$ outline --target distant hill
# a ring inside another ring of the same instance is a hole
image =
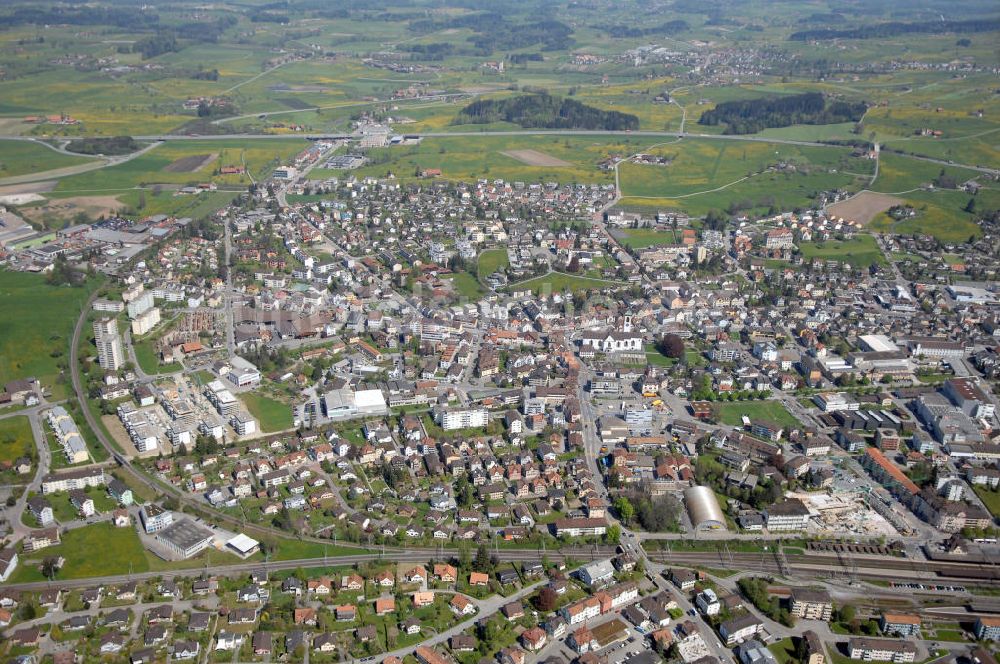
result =
[[[475,101],[461,110],[455,124],[484,124],[503,121],[529,128],[604,130],[618,131],[639,129],[639,119],[634,115],[613,111],[604,111],[571,99],[555,97],[548,94],[530,94],[500,100],[488,99]]]

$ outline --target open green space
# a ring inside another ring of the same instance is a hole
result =
[[[357,170],[357,175],[383,176],[390,171],[402,180],[420,180],[419,172],[439,168],[442,179],[468,181],[483,178],[525,182],[596,183],[612,183],[612,173],[600,169],[597,164],[611,153],[622,151],[635,151],[653,142],[639,137],[522,135],[516,136],[485,136],[437,137],[424,139],[419,145],[384,148],[371,151],[373,163]],[[519,150],[532,150],[566,165],[532,165],[509,155]]]
[[[510,285],[508,289],[512,291],[529,290],[538,295],[568,291],[575,293],[588,291],[618,288],[627,285],[625,282],[595,279],[562,273],[554,272],[526,281]]]
[[[475,276],[467,272],[457,272],[445,277],[452,282],[456,291],[460,296],[472,299],[477,299],[483,295],[484,289]]]
[[[645,348],[646,360],[649,365],[659,367],[669,367],[674,365],[678,361],[673,358],[668,357],[664,355],[651,344],[646,344]]]
[[[149,569],[147,555],[134,528],[117,528],[109,523],[99,523],[63,532],[59,545],[25,556],[12,578],[13,582],[28,582],[45,580],[38,566],[44,557],[61,556],[65,558],[65,564],[57,578],[69,579],[143,572]]]
[[[80,309],[97,281],[93,280],[81,287],[50,286],[43,276],[3,270],[0,274],[0,336],[0,383],[23,378],[33,377],[39,380],[55,399],[64,398],[68,393],[68,374],[61,373],[69,356],[69,344]]]
[[[774,400],[765,400],[761,401],[750,401],[723,403],[714,404],[719,419],[722,423],[732,426],[742,426],[742,415],[748,416],[752,420],[768,420],[786,427],[797,427],[802,425],[785,407],[781,402]]]
[[[772,207],[787,209],[814,204],[817,191],[835,188],[856,189],[866,182],[873,170],[872,162],[854,156],[845,147],[792,145],[781,143],[754,142],[702,139],[685,139],[678,142],[651,149],[649,153],[668,158],[669,165],[650,165],[625,162],[619,166],[623,199],[621,205],[626,208],[680,209],[694,215],[703,215],[709,210],[736,209],[750,211],[766,211]]]
[[[866,268],[872,264],[885,265],[886,261],[875,240],[871,235],[862,234],[848,240],[819,242],[799,243],[799,249],[803,257],[807,260],[813,259],[834,260],[845,262],[857,268]]]
[[[509,260],[506,249],[493,249],[484,251],[479,255],[477,271],[480,279],[484,279],[499,269],[509,266]]]
[[[4,178],[74,166],[92,161],[92,158],[64,154],[38,143],[18,140],[0,140],[0,178]]]
[[[171,189],[181,185],[211,182],[221,185],[248,186],[251,182],[250,174],[256,178],[263,178],[275,167],[307,146],[304,140],[295,138],[252,141],[213,138],[201,140],[183,140],[163,142],[141,155],[121,164],[60,179],[55,193],[112,192],[157,185],[169,195]],[[248,174],[221,175],[218,170],[227,166],[242,166],[245,161]],[[203,165],[194,164],[181,170],[174,170],[182,159],[204,156]],[[146,196],[147,204],[153,196]]]
[[[28,416],[21,415],[0,419],[0,462],[12,463],[20,457],[32,454],[35,448],[34,440]]]
[[[779,664],[796,664],[798,660],[795,654],[795,649],[794,642],[792,637],[787,637],[768,646],[769,649]]]
[[[622,244],[634,249],[642,249],[653,246],[668,245],[677,243],[677,239],[675,235],[672,231],[659,231],[647,228],[641,228],[637,229],[626,229],[614,232]]]
[[[181,369],[181,365],[174,363],[162,364],[157,353],[155,352],[152,338],[141,341],[134,342],[133,345],[137,361],[143,372],[152,375],[175,372]]]
[[[289,405],[255,392],[241,393],[240,397],[249,411],[257,420],[262,431],[266,433],[285,430],[292,428],[292,413]]]
[[[996,490],[991,490],[981,486],[974,486],[975,491],[986,507],[995,518],[1000,518],[1000,491]]]

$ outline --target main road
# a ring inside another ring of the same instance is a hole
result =
[[[656,138],[684,138],[746,142],[752,142],[811,147],[839,147],[828,143],[745,135],[712,134],[680,131],[676,132],[647,130],[624,131],[618,130],[541,129],[521,129],[523,130],[434,132],[407,134],[423,138],[522,136],[630,136]],[[333,138],[346,140],[356,138],[352,135],[339,133],[311,132],[299,135],[238,133],[218,135],[160,134],[132,136],[137,140],[158,142],[182,140],[284,140],[297,137],[311,140]],[[903,152],[905,156],[927,162],[947,166],[953,166],[992,175],[1000,173],[1000,169],[959,163]],[[2,139],[38,142],[39,137],[32,137],[16,135],[0,135]],[[31,174],[17,178],[32,178]],[[39,178],[35,177],[25,181],[34,181]]]

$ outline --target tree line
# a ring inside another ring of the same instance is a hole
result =
[[[599,28],[604,30],[610,36],[616,38],[631,38],[655,35],[668,35],[690,30],[689,24],[683,20],[674,20],[650,27],[638,27],[631,25],[626,25],[620,24]]]
[[[497,51],[512,51],[539,45],[543,51],[563,50],[573,46],[572,29],[560,21],[546,17],[526,22],[513,22],[499,12],[481,12],[463,15],[445,20],[423,19],[411,21],[410,29],[418,33],[428,34],[444,29],[468,29],[476,33],[468,38],[468,42],[473,46],[476,55],[487,56]]]
[[[699,124],[709,126],[726,125],[724,134],[744,134],[755,133],[767,128],[782,127],[798,124],[831,124],[851,121],[856,122],[861,119],[867,108],[865,102],[828,101],[817,91],[802,94],[724,102],[720,103],[713,109],[704,112],[698,120]]]
[[[580,129],[617,131],[639,129],[639,120],[635,115],[614,111],[604,111],[570,99],[554,97],[548,94],[542,93],[502,99],[488,99],[478,100],[463,108],[455,122],[457,124],[481,124],[504,121],[520,125],[525,128]]]
[[[799,31],[791,34],[788,40],[797,41],[884,38],[908,34],[977,33],[1000,30],[1000,19],[973,19],[960,21],[933,21],[909,23],[903,22],[889,22],[844,29],[823,28]]]

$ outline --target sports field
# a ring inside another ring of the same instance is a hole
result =
[[[712,404],[718,415],[719,420],[724,424],[737,427],[742,425],[742,416],[746,415],[752,420],[758,419],[771,421],[786,427],[796,427],[802,425],[779,401],[773,400],[758,401],[727,402]]]

